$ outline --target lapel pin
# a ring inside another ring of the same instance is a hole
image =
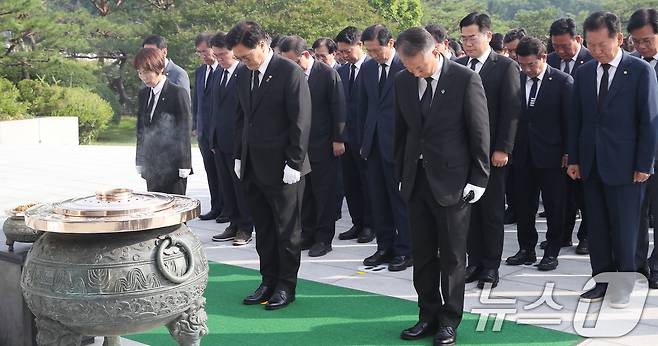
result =
[[[623,71],[624,75],[628,75],[628,71],[626,70]]]
[[[548,80],[552,80],[552,77],[548,77]]]
[[[584,60],[582,60],[581,59],[580,64],[583,64],[584,62]]]
[[[271,80],[272,76],[270,75],[268,75],[266,81],[267,82],[269,82]]]
[[[441,92],[441,94],[445,94],[445,89],[443,89],[439,92]]]

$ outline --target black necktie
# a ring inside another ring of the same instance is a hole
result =
[[[208,76],[205,83],[205,90],[208,90],[209,86],[210,88],[212,78],[213,70],[212,66],[208,66],[209,70]]]
[[[650,63],[655,59],[652,57],[644,57],[643,59],[649,63]]]
[[[151,114],[153,113],[153,109],[155,104],[155,94],[153,90],[153,88],[151,88],[150,98],[147,104],[147,115],[150,122],[151,118]]]
[[[255,70],[252,74],[252,87],[250,97],[251,95],[251,101],[253,101],[253,98],[259,86],[259,76],[260,72],[259,70]]]
[[[348,86],[348,93],[352,94],[351,93],[354,84],[355,78],[356,66],[353,64],[351,64],[350,69],[349,79]]]
[[[478,60],[476,59],[472,59],[470,63],[470,68],[474,71],[476,71],[476,66],[478,62]]]
[[[601,66],[603,69],[603,74],[600,83],[599,91],[598,96],[598,109],[600,110],[603,104],[608,93],[609,76],[608,71],[611,66],[610,64],[602,64]]]
[[[379,82],[379,93],[381,94],[387,78],[386,69],[387,64],[380,64],[381,68],[381,72]]]
[[[570,60],[564,60],[565,66],[563,72],[567,74],[570,74]]]
[[[222,90],[226,88],[228,81],[228,70],[224,70],[222,77],[222,79],[220,82],[220,90]]]
[[[423,122],[424,122],[430,112],[433,95],[432,83],[433,79],[432,77],[428,77],[424,79],[427,81],[427,86],[421,98],[420,102],[421,114]]]
[[[538,84],[539,78],[535,77],[531,79],[533,82],[528,99],[528,101],[527,105],[529,108],[534,106],[536,102],[536,96],[538,88]]]

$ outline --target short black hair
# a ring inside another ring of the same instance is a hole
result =
[[[549,30],[549,36],[557,36],[567,34],[569,34],[572,38],[576,36],[576,24],[573,18],[560,18],[552,23]]]
[[[385,46],[393,37],[391,33],[388,28],[384,25],[380,24],[377,24],[370,26],[365,29],[362,34],[362,41],[367,41],[376,40],[380,46]]]
[[[498,53],[502,51],[503,51],[504,47],[503,40],[503,34],[499,33],[494,33],[490,42],[489,43],[490,47],[496,52]]]
[[[274,48],[278,47],[282,38],[285,37],[285,36],[277,34],[272,37],[270,45],[270,48],[274,49]]]
[[[627,28],[629,33],[634,30],[639,29],[647,25],[651,26],[654,34],[658,34],[658,11],[652,8],[642,8],[634,12],[629,19]]]
[[[316,40],[315,41],[312,45],[312,47],[314,50],[321,46],[325,46],[330,54],[334,54],[337,50],[337,46],[335,42],[330,38],[325,37],[321,37]]]
[[[437,44],[438,43],[443,43],[447,38],[447,32],[445,28],[440,25],[436,24],[429,24],[425,26],[425,30],[427,30],[431,35]]]
[[[283,53],[290,52],[290,51],[294,52],[298,56],[302,55],[304,52],[308,50],[307,42],[302,37],[295,35],[290,36],[286,36],[280,39],[278,44],[279,50]]]
[[[516,55],[524,57],[534,55],[538,56],[541,55],[546,54],[547,50],[546,45],[540,40],[536,38],[528,36],[524,36],[520,41],[516,49]]]
[[[158,35],[149,35],[144,39],[142,43],[142,48],[146,45],[153,45],[160,49],[162,49],[167,48],[167,44],[166,40],[162,37]]]
[[[460,28],[472,25],[477,25],[480,32],[484,32],[491,31],[491,22],[490,17],[486,14],[478,12],[471,12],[462,19],[459,24]]]
[[[515,28],[510,30],[505,34],[503,39],[503,43],[508,43],[518,39],[519,40],[527,35],[525,29],[521,28]]]
[[[231,29],[227,35],[226,40],[229,49],[231,49],[237,45],[241,44],[248,48],[252,49],[256,48],[259,42],[268,40],[267,34],[261,26],[261,25],[254,21],[250,20],[241,20]]]
[[[210,47],[211,46],[210,41],[212,37],[209,32],[203,32],[196,36],[195,41],[195,47],[199,46],[200,44],[205,42],[208,47]]]
[[[228,48],[226,41],[226,33],[221,31],[217,33],[210,39],[210,46],[213,47],[224,48]]]
[[[339,32],[335,38],[335,42],[338,43],[340,42],[351,45],[354,45],[361,41],[361,37],[362,33],[359,29],[353,26],[348,26]]]
[[[463,51],[463,47],[462,46],[457,40],[453,38],[449,38],[448,40],[448,44],[449,48],[451,48],[454,53],[457,54]]]
[[[607,28],[610,39],[614,37],[621,32],[621,27],[619,18],[615,14],[608,12],[598,11],[591,14],[584,22],[583,27],[585,33],[602,29]]]
[[[399,34],[394,46],[402,55],[410,57],[433,49],[435,45],[435,42],[431,34],[423,28],[419,27],[412,27]]]

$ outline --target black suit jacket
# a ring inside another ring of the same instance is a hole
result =
[[[577,69],[581,66],[586,63],[593,58],[589,50],[585,47],[581,45],[581,49],[576,58],[576,61],[573,67],[570,71],[570,75],[575,78]],[[548,55],[547,59],[547,63],[552,67],[556,69],[560,70],[561,58],[556,52],[553,52]]]
[[[359,150],[361,146],[363,126],[363,119],[359,119],[358,108],[359,86],[362,74],[360,72],[356,77],[351,92],[349,89],[349,84],[350,64],[343,65],[337,70],[343,83],[344,93],[346,101],[346,117],[345,132],[346,142]],[[370,59],[366,57],[361,66]]]
[[[515,164],[527,164],[528,152],[530,152],[534,165],[539,168],[560,168],[562,163],[562,156],[567,153],[567,139],[568,115],[570,108],[571,95],[573,86],[573,77],[547,65],[547,68],[538,92],[534,107],[527,107],[526,88],[527,77],[526,73],[521,73],[519,96],[522,106],[522,115],[519,122],[514,152]]]
[[[319,61],[315,61],[311,69],[308,80],[312,104],[312,119],[308,153],[311,162],[313,162],[325,160],[333,156],[332,142],[345,142],[345,136],[344,132],[345,124],[345,100],[343,87],[340,76],[334,69]]]
[[[236,119],[237,105],[237,83],[238,71],[242,70],[243,64],[239,63],[230,78],[225,89],[219,88],[224,70],[222,70],[219,76],[215,79],[212,92],[212,105],[211,128],[209,132],[211,133],[210,143],[212,148],[217,149],[225,153],[230,154],[234,154],[234,131]]]
[[[286,164],[304,175],[311,171],[307,153],[311,122],[311,104],[309,88],[302,69],[291,61],[274,53],[261,82],[250,103],[252,72],[244,66],[237,70],[238,97],[234,147],[235,158],[242,161],[240,177],[244,177],[246,169],[250,169],[261,183],[269,185],[282,185],[283,171]]]
[[[479,73],[486,93],[489,116],[489,120],[491,144],[490,148],[492,152],[497,151],[505,152],[511,154],[513,150],[518,122],[521,110],[521,106],[518,94],[520,86],[519,81],[519,65],[511,59],[497,54],[493,50],[483,65]],[[464,56],[456,61],[463,65],[467,65],[469,60],[469,56]]]
[[[406,70],[398,74],[395,79],[395,155],[396,179],[401,180],[401,195],[408,200],[411,196],[417,174],[419,156],[422,152],[426,172],[432,192],[438,203],[443,206],[450,206],[459,202],[463,189],[467,183],[482,187],[487,187],[490,165],[490,157],[489,119],[487,113],[487,102],[480,77],[473,71],[447,59],[443,59],[443,67],[435,90],[430,113],[425,122],[421,125],[418,79]]]
[[[212,86],[220,82],[214,79],[220,79],[222,71],[219,65],[208,78],[210,78],[208,89],[205,87],[206,83],[205,79],[205,75],[208,68],[206,64],[201,64],[195,71],[195,83],[194,94],[192,100],[192,129],[197,131],[197,135],[200,141],[208,142],[211,134],[210,130],[211,126]]]
[[[148,180],[155,179],[163,179],[160,181],[170,181],[178,178],[178,169],[191,169],[191,115],[189,95],[185,89],[174,84],[167,79],[160,94],[152,119],[146,110],[151,88],[144,88],[139,92],[138,99],[137,125],[136,166],[142,166],[142,177]]]

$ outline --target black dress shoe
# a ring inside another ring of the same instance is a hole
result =
[[[382,264],[387,263],[393,258],[393,253],[392,251],[388,249],[383,249],[385,250],[378,250],[372,255],[363,260],[363,264],[366,266],[377,266]]]
[[[556,269],[558,265],[558,260],[556,256],[544,256],[538,265],[538,270],[543,271],[550,271]]]
[[[456,333],[453,327],[448,326],[446,327],[441,327],[436,334],[433,341],[433,346],[442,345],[454,345],[456,341]]]
[[[491,288],[495,288],[497,285],[499,281],[499,274],[497,269],[483,269],[483,270],[477,285],[478,288],[483,289],[486,283],[491,283]]]
[[[585,239],[580,241],[579,242],[575,250],[576,254],[583,255],[589,255],[588,242],[588,241],[589,240]]]
[[[286,290],[277,290],[269,299],[265,307],[266,310],[274,310],[286,307],[288,305],[293,302],[294,302],[295,298],[295,294],[290,292]]]
[[[403,330],[400,335],[400,338],[406,340],[417,340],[425,337],[436,332],[436,325],[432,323],[420,321],[413,326],[409,328]]]
[[[569,247],[573,246],[573,245],[572,241],[568,240],[570,241],[563,241],[561,245],[561,247]],[[540,241],[539,247],[540,245],[540,249],[544,250],[546,247],[549,241],[545,240],[541,242]]]
[[[563,241],[561,245],[561,247],[569,247],[573,246],[573,242],[570,240],[566,240],[568,241]]]
[[[223,232],[212,237],[212,241],[221,242],[229,241],[234,240],[235,237],[237,233],[237,226],[236,226],[232,224],[227,227],[224,232]]]
[[[469,283],[473,282],[478,281],[480,277],[481,271],[480,267],[472,266],[467,266],[465,272],[465,283]]]
[[[372,241],[375,237],[375,233],[374,232],[371,228],[367,227],[365,227],[359,232],[357,240],[358,243],[368,243]]]
[[[255,291],[244,299],[243,302],[246,305],[254,305],[263,303],[268,301],[272,295],[274,289],[267,286],[262,283]]]
[[[203,221],[210,220],[217,218],[220,214],[220,212],[211,210],[208,213],[200,215],[199,218],[201,220],[205,220]]]
[[[314,243],[313,240],[303,239],[302,240],[300,246],[301,250],[308,250],[312,247]]]
[[[505,211],[504,220],[504,224],[507,225],[513,224],[516,223],[516,218],[514,210],[510,208],[507,208]]]
[[[402,271],[409,267],[413,266],[413,261],[411,257],[412,256],[395,256],[390,262],[388,266],[388,270],[392,272]]]
[[[358,238],[359,230],[356,226],[352,226],[348,231],[343,232],[338,235],[338,239],[341,240],[349,240]]]
[[[218,223],[228,223],[230,221],[228,216],[222,214],[218,216],[217,216],[215,220]]]
[[[523,264],[528,265],[534,264],[536,260],[536,253],[530,250],[520,249],[515,255],[507,258],[506,260],[506,264],[516,266],[514,265],[519,265]]]
[[[605,283],[596,283],[595,287],[585,292],[580,295],[580,299],[587,302],[595,302],[602,301],[605,295],[607,288],[607,284]]]
[[[308,252],[309,257],[318,257],[323,256],[332,251],[332,245],[324,242],[320,242],[315,244],[310,248],[309,253]]]

